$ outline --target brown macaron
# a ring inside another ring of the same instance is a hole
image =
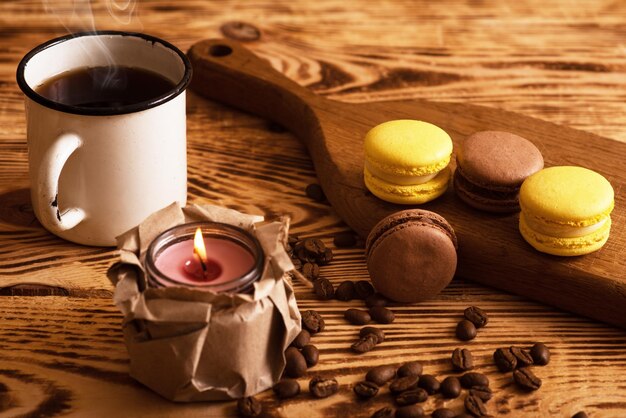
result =
[[[394,213],[385,218],[376,225],[369,234],[366,244],[367,265],[371,280],[376,290],[388,298],[397,302],[410,303],[422,301],[431,298],[440,292],[452,279],[456,270],[457,260],[457,240],[453,229],[444,218],[433,212],[417,209],[411,209]]]
[[[543,168],[544,162],[541,153],[534,144],[522,137],[508,132],[490,131],[476,132],[467,138],[456,151],[457,167],[453,180],[456,193],[460,199],[474,208],[490,212],[503,213],[519,211],[519,189],[526,178]]]

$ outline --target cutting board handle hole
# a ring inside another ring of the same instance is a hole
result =
[[[222,57],[230,55],[233,51],[232,48],[226,45],[221,44],[218,44],[210,46],[209,50],[209,54],[214,57]]]

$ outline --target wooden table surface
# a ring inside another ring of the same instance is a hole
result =
[[[198,417],[235,415],[234,403],[173,404],[134,382],[128,375],[128,359],[120,328],[122,317],[111,301],[112,288],[104,273],[116,256],[113,249],[77,246],[48,234],[35,219],[30,205],[23,99],[15,81],[16,64],[27,51],[45,40],[74,31],[95,28],[141,31],[167,39],[185,51],[199,39],[224,36],[219,27],[230,21],[243,21],[261,30],[261,38],[246,45],[285,74],[322,95],[353,102],[415,98],[476,103],[516,111],[626,141],[626,2],[619,0],[576,1],[524,0],[501,2],[292,0],[288,1],[146,0],[139,1],[91,0],[92,20],[86,7],[72,9],[72,1],[4,0],[0,5],[0,418],[54,416],[159,416]],[[373,411],[392,402],[387,390],[370,402],[356,402],[351,387],[370,366],[421,359],[427,372],[441,377],[451,374],[449,356],[454,347],[469,347],[477,359],[477,369],[489,375],[496,396],[488,405],[492,415],[512,417],[569,416],[583,409],[592,417],[626,417],[626,332],[618,329],[457,278],[434,300],[416,305],[394,307],[396,322],[383,326],[389,338],[370,353],[356,356],[348,348],[359,329],[342,320],[345,308],[363,306],[358,302],[318,302],[304,285],[295,284],[300,309],[317,309],[327,321],[327,330],[312,339],[321,351],[321,360],[301,382],[304,389],[312,375],[337,376],[341,393],[325,400],[314,400],[305,393],[291,401],[279,404],[269,391],[258,396],[271,416],[290,417],[346,416],[369,417]],[[313,167],[301,143],[264,121],[188,94],[189,196],[190,202],[211,202],[253,213],[292,216],[292,232],[303,237],[319,237],[330,245],[334,234],[347,229],[327,204],[314,202],[304,195],[305,185],[316,181]],[[516,390],[509,375],[497,373],[490,356],[496,347],[529,344],[543,340],[552,350],[552,363],[535,371],[543,380],[542,389],[529,395]],[[334,283],[367,278],[362,248],[336,250],[334,261],[321,272]],[[490,312],[490,323],[473,342],[461,343],[454,338],[454,328],[465,306],[477,305]],[[438,395],[424,405],[429,412],[445,403]],[[446,406],[461,411],[462,398],[445,402]]]

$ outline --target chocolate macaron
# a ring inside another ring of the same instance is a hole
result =
[[[469,205],[477,209],[491,212],[502,213],[519,211],[519,189],[526,178],[542,169],[544,164],[542,154],[533,143],[522,137],[511,133],[495,131],[482,131],[469,136],[461,145],[457,151],[457,167],[454,177],[454,188],[459,198]]]
[[[369,234],[366,244],[367,265],[371,280],[376,290],[388,298],[397,302],[410,303],[422,301],[431,298],[440,292],[452,279],[456,270],[457,260],[457,240],[453,229],[443,217],[433,212],[416,209],[411,209],[394,213],[385,218],[376,225]]]

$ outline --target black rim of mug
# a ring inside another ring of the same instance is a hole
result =
[[[27,97],[44,106],[62,112],[83,115],[119,115],[143,111],[160,105],[173,99],[185,91],[191,79],[192,69],[190,61],[182,51],[172,44],[154,36],[141,33],[108,30],[106,31],[94,31],[71,34],[56,38],[39,45],[26,54],[18,65],[16,75],[18,86]],[[56,102],[46,98],[37,93],[26,81],[24,77],[24,72],[30,59],[40,52],[46,49],[75,38],[87,36],[103,36],[101,35],[127,36],[140,38],[153,43],[158,43],[175,52],[180,58],[184,65],[185,69],[182,79],[171,90],[164,94],[148,100],[123,106],[95,108],[91,108],[69,105]]]

